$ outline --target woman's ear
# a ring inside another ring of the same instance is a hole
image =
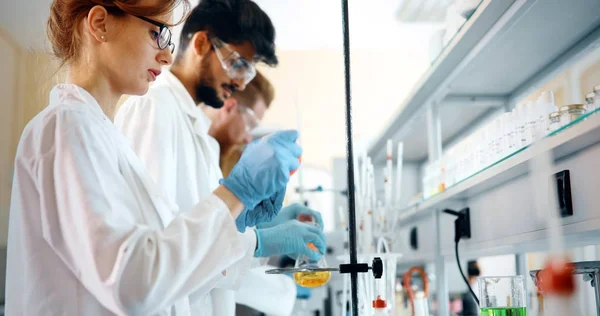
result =
[[[109,16],[107,10],[103,6],[97,5],[92,8],[89,12],[85,21],[87,27],[91,35],[95,40],[100,42],[104,42],[108,40],[107,21]]]

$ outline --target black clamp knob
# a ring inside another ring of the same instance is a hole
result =
[[[380,279],[383,274],[383,261],[378,257],[373,259],[372,265],[370,268],[367,263],[347,264],[341,264],[339,267],[339,271],[341,274],[354,273],[365,273],[369,271],[367,270],[372,270],[375,279]]]
[[[375,259],[374,257],[372,264],[372,268],[373,274],[375,279],[379,279],[382,277],[383,273],[383,262],[381,258],[377,257]]]

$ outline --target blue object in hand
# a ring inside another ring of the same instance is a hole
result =
[[[319,260],[326,250],[325,236],[319,228],[313,225],[300,222],[296,220],[291,220],[284,223],[270,228],[258,229],[256,230],[258,246],[254,256],[257,257],[268,257],[278,255],[305,255],[313,260]],[[308,243],[314,244],[319,252],[313,250],[308,247]]]
[[[282,209],[278,216],[271,221],[265,221],[257,226],[259,228],[267,228],[276,226],[284,223],[290,220],[297,219],[299,215],[308,215],[312,216],[315,220],[318,226],[323,230],[323,221],[320,212],[316,211],[298,203],[295,203]]]
[[[299,136],[297,131],[293,130],[288,130],[272,134],[250,144],[243,153],[239,161],[233,168],[228,177],[221,182],[226,187],[244,204],[247,210],[254,210],[257,205],[263,200],[270,198],[280,191],[285,189],[290,177],[290,172],[299,168],[300,164],[298,159],[302,153],[302,148],[295,143]]]
[[[246,227],[253,227],[265,222],[271,222],[278,214],[281,210],[286,191],[285,188],[278,192],[273,196],[260,202],[253,210],[249,211],[246,209],[239,215],[235,221],[238,231],[242,233],[245,232]]]

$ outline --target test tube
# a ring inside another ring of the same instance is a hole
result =
[[[403,167],[403,143],[399,141],[398,146],[397,163],[395,187],[396,188],[395,193],[395,205],[400,206],[401,198],[402,169]]]
[[[392,183],[393,162],[392,157],[393,144],[391,138],[387,142],[386,165],[386,169],[384,174],[385,196],[385,207],[387,208],[391,207]]]

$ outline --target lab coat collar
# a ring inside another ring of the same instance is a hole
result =
[[[201,136],[207,135],[212,122],[208,117],[194,101],[192,97],[182,83],[173,73],[166,69],[157,80],[157,84],[164,82],[170,87],[178,99],[178,104],[182,111],[192,117],[194,120],[193,128]]]
[[[88,92],[84,89],[74,84],[65,83],[56,85],[50,92],[50,104],[79,103],[88,104],[93,114],[99,118],[105,120],[109,119],[105,114],[96,99]]]

